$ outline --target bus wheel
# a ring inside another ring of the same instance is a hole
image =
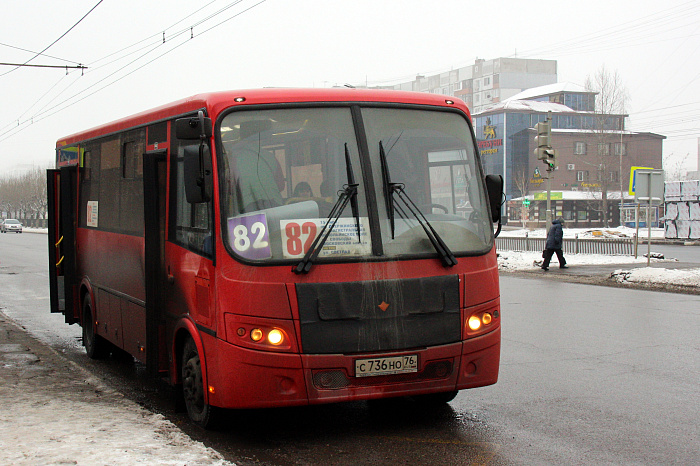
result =
[[[82,341],[88,357],[92,359],[102,359],[109,355],[109,351],[108,342],[95,333],[95,322],[91,308],[91,301],[89,295],[86,294],[83,301]]]
[[[200,358],[195,344],[192,338],[188,338],[184,346],[182,356],[182,387],[184,399],[187,411],[190,418],[195,424],[205,428],[213,428],[217,412],[215,408],[209,405],[205,402],[203,381]]]
[[[455,391],[436,393],[421,395],[413,396],[412,399],[416,402],[423,405],[438,405],[447,403],[453,400],[457,396],[458,392],[456,389]]]

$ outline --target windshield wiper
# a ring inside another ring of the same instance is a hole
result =
[[[347,143],[345,143],[346,175],[347,173],[348,186],[354,186],[354,191],[350,197],[350,201],[351,209],[356,225],[358,239],[358,243],[361,243],[361,236],[359,212],[357,196],[357,189],[358,185],[355,180],[354,174],[350,159],[350,155]]]
[[[412,217],[416,219],[425,232],[428,238],[440,257],[443,266],[450,267],[457,264],[457,260],[452,252],[437,232],[405,191],[405,185],[402,183],[392,183],[390,175],[386,155],[382,141],[379,142],[383,187],[390,224],[392,240],[395,236],[395,209],[406,219],[409,217],[398,202],[400,200],[410,213]]]
[[[357,198],[358,184],[355,180],[347,144],[345,144],[345,152],[347,175],[348,182],[340,193],[339,197],[328,216],[328,221],[323,227],[319,234],[312,243],[309,249],[302,259],[292,270],[296,274],[304,274],[309,272],[314,262],[320,253],[325,243],[346,206],[350,203],[353,214],[356,224],[358,239],[358,243],[361,243],[361,236],[359,214]]]

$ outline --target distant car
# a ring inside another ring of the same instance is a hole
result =
[[[22,233],[23,229],[22,224],[18,220],[14,219],[7,219],[3,221],[0,227],[0,231],[3,233],[10,232]]]

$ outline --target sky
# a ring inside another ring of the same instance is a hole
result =
[[[197,2],[178,0],[32,0],[17,2],[2,0],[3,17],[0,32],[0,62],[74,67],[82,64],[86,69],[0,66],[0,177],[34,166],[52,166],[56,140],[73,133],[201,92],[268,87],[328,87],[336,85],[381,85],[411,80],[418,74],[429,75],[473,64],[475,59],[510,57],[558,60],[558,81],[581,84],[603,67],[617,73],[628,92],[628,129],[665,134],[664,155],[667,171],[697,170],[700,124],[700,2],[684,0],[657,1],[637,0],[570,2],[542,0],[535,2],[511,1],[473,2],[469,1],[357,0],[348,3],[335,0],[204,0]]]

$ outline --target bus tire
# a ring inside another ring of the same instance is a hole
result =
[[[103,359],[109,355],[109,343],[100,336],[96,334],[95,327],[95,321],[91,307],[91,301],[90,297],[87,293],[83,300],[83,304],[82,308],[83,312],[82,331],[82,340],[88,357],[92,359]]]
[[[182,380],[182,391],[185,405],[189,417],[196,424],[204,428],[210,429],[215,427],[218,416],[218,409],[206,403],[205,398],[204,387],[200,359],[195,342],[192,338],[188,338],[183,348],[182,355],[182,366],[181,370]]]
[[[420,404],[428,406],[428,405],[433,406],[438,405],[445,404],[453,400],[457,395],[459,391],[455,390],[454,391],[435,393],[414,396],[412,397],[414,401]]]

